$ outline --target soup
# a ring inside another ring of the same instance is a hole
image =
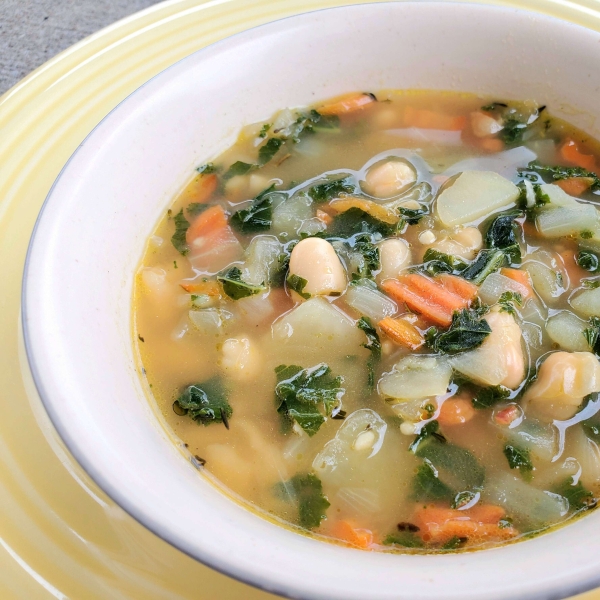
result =
[[[198,168],[150,238],[135,285],[134,318],[143,376],[167,423],[199,470],[208,472],[229,493],[274,521],[328,540],[370,550],[413,552],[449,552],[507,543],[549,529],[595,507],[600,490],[600,276],[598,143],[533,102],[509,102],[457,93],[386,91],[351,94],[306,108],[282,110],[266,122],[245,126],[232,148]]]

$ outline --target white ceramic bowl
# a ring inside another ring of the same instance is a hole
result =
[[[134,274],[146,240],[174,196],[197,166],[229,146],[242,125],[264,119],[280,108],[308,104],[346,91],[409,88],[464,90],[517,99],[533,98],[548,105],[551,111],[598,136],[594,119],[599,116],[600,34],[567,23],[518,10],[466,4],[408,2],[365,5],[326,10],[287,19],[245,32],[198,52],[161,73],[123,102],[93,131],[67,164],[45,203],[31,243],[24,281],[24,322],[27,351],[38,390],[52,420],[71,452],[102,488],[129,513],[162,538],[204,563],[242,580],[289,597],[351,600],[410,599],[559,598],[600,584],[600,511],[548,535],[502,548],[458,555],[418,556],[369,553],[328,544],[291,532],[256,516],[217,491],[174,446],[146,399],[136,368],[131,333],[131,299]]]

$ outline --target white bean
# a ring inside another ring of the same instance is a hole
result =
[[[372,196],[379,198],[388,198],[400,193],[414,183],[417,178],[415,169],[409,164],[403,161],[395,160],[390,160],[374,165],[368,171],[363,186],[366,192]]]
[[[224,342],[222,350],[222,359],[221,364],[231,378],[238,381],[250,381],[256,378],[261,369],[261,357],[259,352],[255,345],[246,337],[230,338]]]
[[[381,280],[397,277],[403,269],[410,265],[411,259],[411,252],[406,242],[401,239],[387,239],[379,245],[380,255],[381,271],[378,277]]]

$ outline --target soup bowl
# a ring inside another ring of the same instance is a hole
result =
[[[46,200],[32,238],[24,278],[23,317],[26,348],[36,385],[49,415],[68,448],[101,488],[137,520],[168,542],[207,565],[266,590],[295,598],[325,599],[560,598],[600,584],[600,512],[538,537],[503,547],[468,553],[436,555],[371,553],[327,543],[280,526],[223,493],[174,440],[148,396],[132,339],[132,294],[134,277],[148,236],[193,169],[229,146],[242,125],[261,120],[283,107],[304,105],[348,91],[406,88],[462,90],[505,99],[534,99],[549,106],[552,113],[598,136],[598,65],[600,61],[600,34],[544,16],[508,8],[452,3],[407,2],[358,5],[304,14],[247,31],[191,55],[158,75],[129,97],[100,123],[68,162]]]

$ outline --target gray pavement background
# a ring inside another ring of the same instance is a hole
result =
[[[161,0],[0,0],[0,95],[30,72],[57,54],[85,37],[114,22],[129,15],[159,2]]]

